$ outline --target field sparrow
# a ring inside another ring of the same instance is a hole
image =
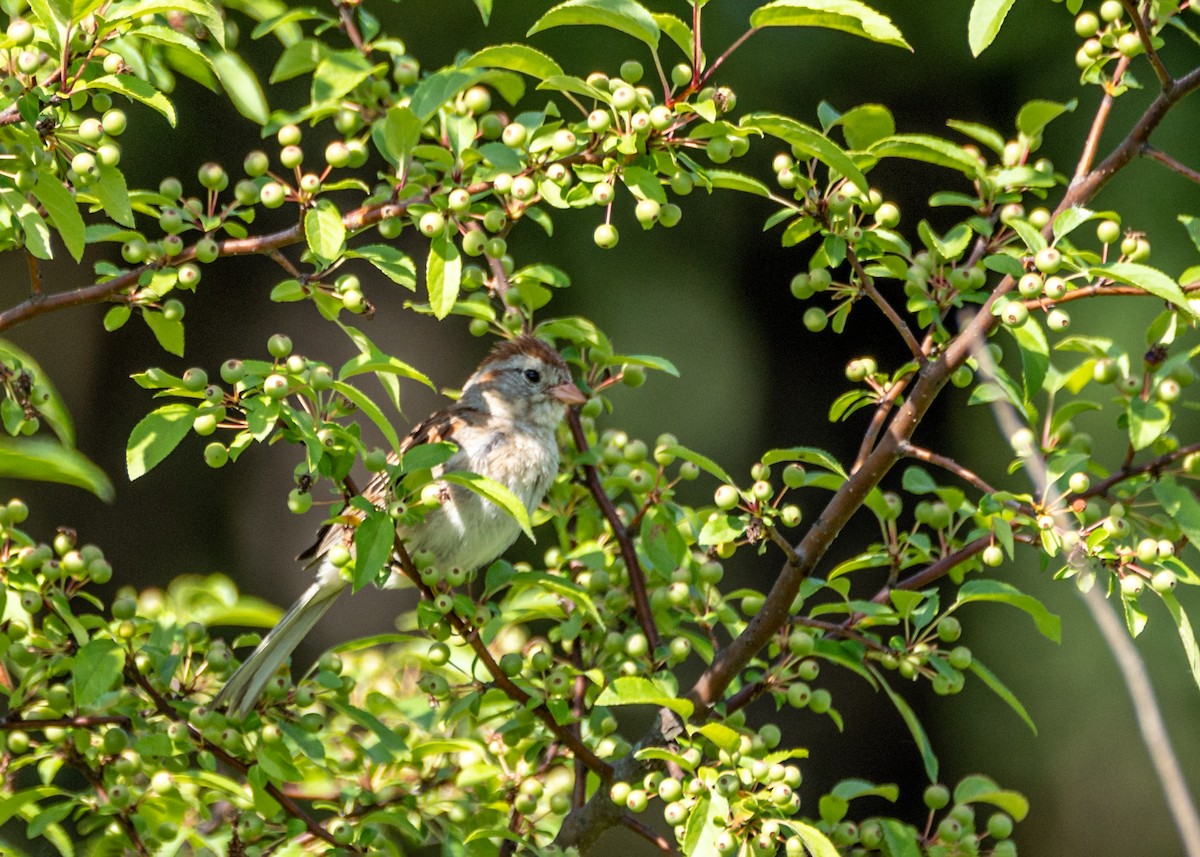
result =
[[[527,335],[498,344],[467,381],[458,401],[421,421],[402,442],[400,453],[423,443],[451,441],[458,449],[434,474],[461,469],[489,477],[510,489],[532,514],[555,477],[559,461],[555,430],[564,415],[564,406],[582,404],[586,399],[574,383],[560,354],[539,339]],[[253,707],[263,688],[348,583],[328,558],[330,547],[340,543],[352,548],[353,526],[332,523],[323,529],[316,545],[301,558],[311,558],[316,579],[221,689],[213,703],[243,716]],[[431,553],[436,567],[472,570],[491,562],[513,543],[521,530],[515,520],[499,506],[460,486],[442,483],[439,508],[430,511],[419,524],[397,528],[410,555],[423,551]],[[384,470],[367,484],[361,494],[379,506],[388,501],[388,474]],[[395,569],[386,586],[399,586],[404,577]]]

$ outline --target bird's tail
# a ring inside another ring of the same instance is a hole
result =
[[[306,590],[229,679],[211,703],[213,707],[227,706],[230,713],[243,716],[251,710],[267,683],[331,605],[346,583],[334,570],[332,575],[319,574],[316,582]]]

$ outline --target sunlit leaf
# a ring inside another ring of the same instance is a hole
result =
[[[911,46],[891,20],[876,10],[856,0],[776,0],[758,8],[751,13],[750,22],[753,27],[820,27],[842,31],[877,42],[910,50]]]
[[[641,41],[653,49],[657,47],[660,36],[660,30],[650,13],[639,3],[634,0],[568,0],[551,9],[535,22],[525,35],[529,36],[558,26],[583,25],[602,26],[618,30]]]

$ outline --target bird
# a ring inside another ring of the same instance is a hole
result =
[[[435,478],[449,471],[470,471],[501,483],[515,494],[531,514],[539,504],[558,473],[559,459],[556,430],[569,406],[583,404],[587,399],[573,380],[562,356],[550,345],[528,333],[497,343],[468,379],[458,400],[419,422],[387,458],[394,466],[405,452],[421,444],[451,442],[457,449],[433,474]],[[264,687],[349,583],[330,559],[330,549],[339,544],[353,550],[354,525],[341,518],[323,526],[314,546],[301,555],[316,578],[213,698],[212,706],[243,717],[253,709]],[[397,533],[410,556],[425,552],[439,569],[474,570],[494,560],[514,542],[521,531],[518,522],[500,506],[459,485],[436,481],[438,505],[415,524],[397,524]],[[390,477],[386,469],[375,475],[359,493],[380,508],[390,501]],[[385,588],[401,586],[405,579],[395,563]]]

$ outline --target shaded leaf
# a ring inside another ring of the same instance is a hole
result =
[[[395,538],[395,523],[385,509],[373,508],[355,529],[353,540],[355,551],[355,560],[351,576],[352,588],[355,593],[364,586],[376,581],[390,558]]]
[[[77,450],[46,438],[6,437],[0,435],[0,477],[54,482],[76,486],[89,491],[109,503],[115,497],[112,483],[103,471]]]
[[[76,654],[72,665],[73,689],[75,704],[81,708],[89,708],[95,705],[101,697],[115,687],[120,680],[125,661],[125,656],[118,643],[110,639],[96,638],[85,643]]]
[[[45,209],[52,225],[58,232],[69,253],[78,262],[81,258],[85,244],[85,226],[73,196],[60,180],[48,173],[39,172],[37,183],[33,190],[34,196]]]
[[[1061,620],[1034,597],[1025,594],[1008,584],[993,580],[976,579],[967,582],[960,587],[955,606],[973,602],[996,602],[1008,604],[1029,614],[1040,632],[1049,639],[1055,642],[1061,642]]]

